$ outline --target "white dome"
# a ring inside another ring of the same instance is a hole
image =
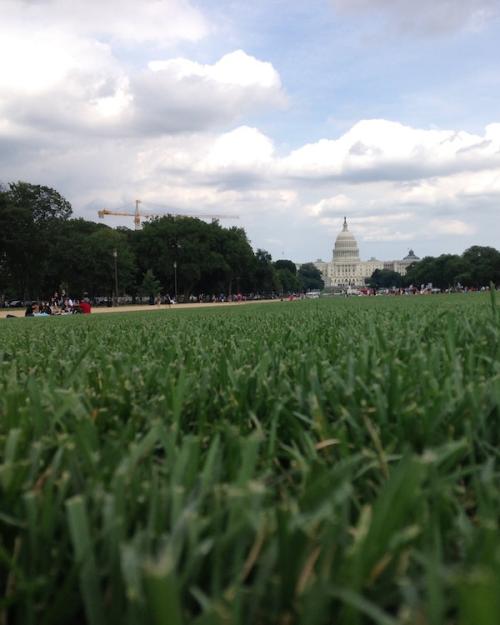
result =
[[[344,216],[344,222],[342,231],[338,235],[335,242],[335,246],[333,252],[333,260],[342,262],[347,261],[360,261],[359,251],[355,237],[348,229],[346,218]]]

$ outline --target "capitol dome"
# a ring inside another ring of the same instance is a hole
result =
[[[346,217],[344,217],[343,229],[337,236],[333,252],[333,260],[342,262],[347,261],[360,261],[359,251],[355,237],[348,229]]]

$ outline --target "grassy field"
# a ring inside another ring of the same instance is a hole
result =
[[[500,312],[488,294],[426,297],[333,299],[233,308],[0,321],[0,613],[1,624],[178,625],[253,624],[350,625],[499,625],[500,613]]]

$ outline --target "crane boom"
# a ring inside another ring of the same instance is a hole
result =
[[[102,219],[106,216],[129,216],[134,218],[135,229],[140,228],[141,222],[141,217],[145,218],[152,217],[163,217],[169,215],[176,217],[191,217],[203,219],[208,218],[213,220],[224,219],[239,219],[238,215],[206,214],[195,214],[177,213],[169,212],[161,214],[159,213],[144,213],[139,211],[140,200],[136,200],[135,210],[134,212],[128,211],[118,211],[106,209],[102,209],[98,210],[98,216]]]

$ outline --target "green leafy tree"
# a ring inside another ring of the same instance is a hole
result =
[[[474,246],[464,251],[463,258],[467,265],[467,270],[470,275],[471,285],[476,287],[487,286],[491,280],[495,285],[500,285],[500,252],[491,247],[481,246]]]
[[[379,288],[390,288],[394,287],[399,288],[402,284],[402,276],[397,272],[391,270],[385,269],[376,269],[373,273],[368,282],[368,285],[372,288],[378,289]]]
[[[150,298],[154,298],[159,295],[161,289],[161,285],[159,280],[155,276],[153,271],[149,268],[144,274],[140,290],[142,295],[146,296]]]
[[[52,229],[50,247],[48,251],[47,263],[43,283],[43,293],[48,294],[64,289],[69,294],[79,297],[86,291],[90,292],[89,282],[91,273],[91,264],[94,260],[89,257],[89,241],[94,233],[111,230],[107,226],[79,218],[60,222]]]
[[[45,276],[47,272],[51,244],[55,231],[60,223],[68,219],[72,212],[71,205],[55,190],[45,186],[35,185],[24,182],[10,183],[7,187],[0,190],[0,258],[2,258],[2,270],[9,283],[9,289],[14,296],[35,298],[42,294]]]
[[[8,194],[9,198],[15,206],[23,207],[29,209],[32,221],[36,224],[43,224],[55,220],[65,220],[70,218],[72,214],[72,208],[70,203],[57,191],[47,186],[35,185],[25,182],[9,183]]]
[[[254,283],[256,290],[262,293],[278,292],[280,289],[280,285],[276,271],[272,261],[272,257],[270,253],[265,250],[258,249],[255,254],[255,260]]]
[[[297,275],[297,269],[295,263],[289,260],[281,259],[274,263],[274,265],[281,288],[282,293],[295,293],[301,290],[301,282]]]
[[[293,261],[284,259],[281,259],[274,262],[274,265],[277,270],[285,270],[292,274],[293,275],[297,275],[297,269],[296,265]]]
[[[302,288],[304,291],[315,290],[320,290],[324,288],[324,282],[321,273],[313,263],[306,263],[301,265],[298,272],[298,276],[301,283]]]
[[[230,294],[241,289],[248,290],[252,281],[252,272],[254,260],[254,254],[245,232],[243,228],[232,227],[228,229],[221,228],[219,224],[212,224],[212,226],[218,228],[218,236],[222,243],[221,250],[224,259],[225,267],[224,274],[225,286],[224,290]]]
[[[138,263],[138,270],[142,276],[148,269],[152,269],[155,275],[159,280],[164,291],[172,294],[174,290],[175,268],[176,263],[179,293],[189,294],[199,286],[203,276],[212,278],[215,271],[219,271],[223,276],[225,268],[221,252],[216,249],[214,233],[210,231],[209,225],[198,219],[184,217],[180,218],[170,215],[147,222],[142,230],[135,233],[134,242],[134,248]]]
[[[136,266],[134,254],[128,244],[127,237],[122,231],[107,228],[97,230],[88,237],[87,242],[85,265],[86,269],[83,274],[87,277],[88,288],[86,290],[94,296],[103,296],[112,295],[114,291],[115,261],[114,255],[115,249],[117,254],[116,262],[118,277],[118,294],[129,293],[136,283]]]
[[[410,266],[407,271],[404,281],[407,285],[412,284],[418,286],[430,284],[438,288],[445,289],[453,287],[460,283],[464,286],[478,286],[487,285],[495,274],[495,254],[490,253],[492,251],[498,254],[493,248],[485,248],[478,247],[471,248],[472,252],[467,251],[462,255],[443,254],[438,257],[425,257],[421,261]],[[482,250],[488,250],[483,257]]]

